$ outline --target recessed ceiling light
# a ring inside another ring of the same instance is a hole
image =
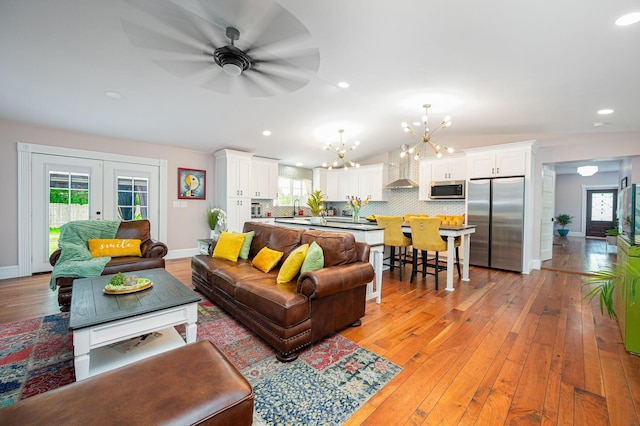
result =
[[[608,115],[613,113],[615,111],[612,109],[602,109],[597,111],[597,114],[602,115]]]
[[[593,127],[601,127],[605,125],[605,123],[601,122],[594,122],[593,125]]]
[[[615,24],[619,26],[625,26],[630,25],[636,23],[640,21],[640,12],[634,12],[622,16],[615,21]]]
[[[265,130],[261,133],[265,136],[269,136],[273,133],[269,130]]]
[[[340,88],[349,88],[350,86],[351,85],[347,82],[342,81],[344,82],[339,82],[338,85]]]
[[[301,162],[299,162],[294,164],[298,167],[301,167],[305,164]]]
[[[115,99],[119,99],[123,96],[119,93],[114,91],[105,91],[104,94],[108,97]]]

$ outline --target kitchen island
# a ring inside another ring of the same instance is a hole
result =
[[[375,276],[374,281],[368,284],[367,289],[367,300],[375,298],[378,305],[381,301],[382,273],[384,245],[384,229],[380,227],[376,224],[365,221],[358,223],[353,223],[351,218],[327,218],[326,224],[311,224],[309,217],[300,217],[298,218],[275,218],[275,224],[278,225],[311,230],[315,229],[324,231],[335,232],[348,232],[354,235],[355,241],[365,242],[369,244],[371,248],[370,257],[370,262],[374,268]]]
[[[375,289],[371,288],[372,294],[367,293],[368,299],[375,297],[380,304],[380,292],[382,283],[381,279],[384,248],[384,229],[373,223],[361,219],[359,223],[353,223],[351,218],[333,217],[327,218],[326,224],[311,224],[309,218],[301,217],[299,218],[275,218],[276,225],[299,227],[305,229],[316,229],[337,232],[349,232],[353,234],[356,240],[369,243],[371,247],[371,261],[376,275],[375,282]],[[469,265],[470,235],[475,232],[476,225],[463,225],[461,226],[444,226],[440,228],[440,235],[447,238],[447,269],[446,290],[450,291],[454,290],[453,282],[455,250],[454,243],[456,237],[463,237],[463,266],[462,281],[469,281]],[[409,225],[403,225],[403,232],[410,234],[411,230]]]

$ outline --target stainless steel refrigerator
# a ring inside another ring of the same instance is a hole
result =
[[[511,177],[507,178],[475,179],[470,180],[467,192],[468,212],[468,223],[476,226],[476,232],[470,237],[470,253],[469,264],[478,266],[522,272],[523,251],[525,182],[523,177]]]

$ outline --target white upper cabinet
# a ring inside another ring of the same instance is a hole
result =
[[[388,191],[383,188],[388,184],[389,168],[387,164],[376,164],[374,165],[362,166],[358,169],[358,191],[357,195],[363,199],[368,198],[372,201],[388,201]]]
[[[477,153],[468,153],[468,178],[504,177],[513,176],[522,176],[526,174],[527,156],[528,149],[506,149],[504,150],[497,150],[493,152]]]
[[[388,165],[384,164],[374,164],[346,170],[342,169],[334,170],[321,169],[321,168],[314,169],[314,189],[319,189],[325,194],[328,201],[343,201],[352,196],[357,196],[363,199],[368,198],[372,201],[387,201],[388,197],[388,193],[384,188],[388,181]]]
[[[332,171],[327,170],[326,173],[326,193],[325,191],[327,201],[336,201],[345,199],[341,195],[339,187],[339,176],[340,172],[332,170]]]
[[[432,179],[432,161],[428,160],[421,160],[419,166],[419,180],[418,199],[421,201],[426,201],[430,200],[430,187]]]
[[[351,169],[347,170],[342,170],[338,171],[338,195],[340,197],[336,200],[345,200],[353,196],[358,196],[359,186],[359,171],[355,169]]]
[[[467,168],[466,158],[462,157],[455,158],[440,158],[426,161],[431,161],[432,173],[432,181],[441,181],[464,180],[466,179],[466,166]]]
[[[278,181],[278,164],[277,160],[268,159],[257,157],[253,157],[252,162],[252,170],[251,174],[252,178],[251,193],[251,198],[256,199],[277,199]]]
[[[251,160],[251,154],[237,151],[228,150],[224,149],[215,153],[216,161],[216,173],[217,177],[216,184],[222,185],[225,189],[219,193],[227,197],[245,197],[250,198],[251,194],[250,188],[252,163]]]

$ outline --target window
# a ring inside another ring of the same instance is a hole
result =
[[[89,219],[89,174],[52,171],[49,174],[49,228],[58,228],[65,223],[74,220]]]
[[[312,184],[311,180],[290,178],[280,176],[278,179],[278,198],[275,203],[280,206],[292,206],[296,200],[302,205],[311,191]]]
[[[118,211],[118,215],[121,220],[135,220],[148,218],[148,200],[149,180],[145,178],[117,176]]]

